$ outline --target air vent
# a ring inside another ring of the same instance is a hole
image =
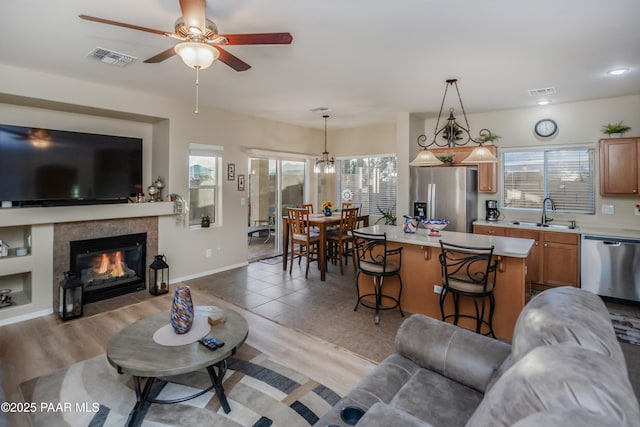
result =
[[[96,59],[108,64],[120,66],[125,66],[130,63],[138,59],[138,58],[128,55],[113,51],[105,48],[97,47],[86,56]]]
[[[528,91],[530,95],[530,96],[534,96],[551,95],[556,93],[556,91],[555,87],[550,87],[546,88],[532,89]]]

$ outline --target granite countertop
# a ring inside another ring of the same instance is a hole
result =
[[[560,228],[545,228],[527,225],[515,225],[510,223],[512,222],[507,220],[495,221],[477,220],[472,224],[476,225],[501,227],[510,228],[528,229],[549,232],[557,232],[592,235],[610,237],[633,238],[640,238],[640,229],[603,227],[591,226],[588,225],[580,226],[576,229]]]
[[[404,233],[402,226],[375,225],[357,230],[359,231],[374,234],[386,233],[388,241],[399,243],[435,247],[440,248],[440,240],[450,243],[465,246],[487,247],[493,245],[495,255],[507,256],[517,258],[527,258],[535,240],[518,238],[493,236],[449,231],[444,230],[440,232],[441,236],[429,236],[427,229],[419,229],[414,233]]]

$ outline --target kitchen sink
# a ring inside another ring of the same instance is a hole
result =
[[[544,228],[555,229],[576,230],[580,229],[577,226],[573,227],[569,225],[557,224],[542,224],[538,222],[516,221],[510,221],[509,224],[510,225],[528,227]]]

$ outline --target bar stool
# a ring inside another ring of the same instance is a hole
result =
[[[380,234],[365,233],[352,230],[351,233],[354,239],[353,248],[357,264],[356,287],[358,298],[354,311],[361,305],[375,310],[374,323],[379,324],[380,317],[379,311],[398,308],[402,317],[404,317],[400,302],[402,291],[402,280],[400,276],[402,247],[391,250],[387,249],[386,233]],[[384,277],[397,276],[399,280],[399,289],[397,298],[383,293],[383,287]],[[373,293],[362,294],[359,285],[359,278],[362,273],[373,277]],[[387,306],[382,305],[382,299],[390,300],[393,305]],[[375,300],[375,305],[364,299],[373,296]]]
[[[443,289],[440,295],[440,308],[443,321],[453,317],[453,324],[457,325],[460,317],[475,319],[476,327],[476,333],[480,333],[484,324],[489,330],[482,335],[489,335],[495,338],[492,322],[493,315],[495,308],[495,301],[493,293],[496,282],[496,273],[499,261],[493,257],[494,246],[488,247],[470,247],[446,243],[440,240],[441,252],[439,256],[442,272],[442,285]],[[471,297],[474,301],[475,315],[469,314],[460,314],[459,297]],[[444,304],[448,294],[452,295],[454,307],[454,313],[445,315]],[[485,319],[486,307],[485,300],[489,302],[488,319]]]

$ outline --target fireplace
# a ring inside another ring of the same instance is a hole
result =
[[[70,270],[76,273],[77,277],[81,278],[83,285],[83,303],[90,303],[145,289],[146,285],[146,255],[147,233],[139,233],[76,241],[70,241]]]

